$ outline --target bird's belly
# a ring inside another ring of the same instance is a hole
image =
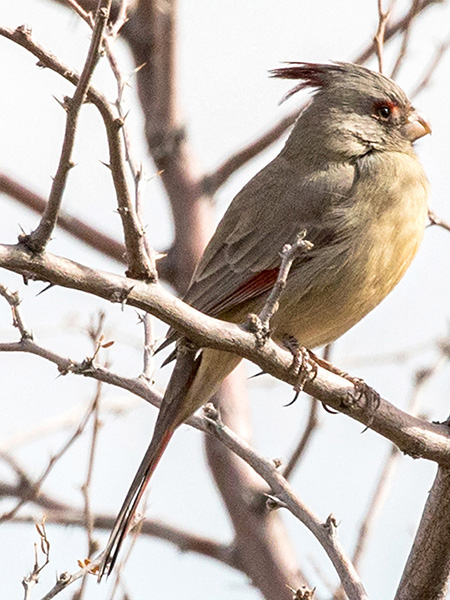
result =
[[[382,301],[401,279],[416,253],[422,239],[426,220],[426,204],[420,210],[405,216],[400,212],[388,214],[373,222],[357,238],[353,239],[348,253],[334,269],[328,269],[325,277],[319,273],[304,295],[301,288],[301,276],[287,283],[294,287],[298,285],[297,302],[284,303],[282,298],[279,310],[272,322],[275,337],[279,339],[286,335],[294,335],[302,345],[312,348],[331,342],[339,337],[359,321]],[[286,290],[286,297],[296,298],[295,290]]]

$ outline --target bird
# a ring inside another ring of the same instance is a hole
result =
[[[313,248],[295,257],[276,311],[270,323],[271,337],[280,343],[287,336],[298,340],[302,347],[315,348],[336,340],[379,304],[401,279],[419,248],[427,221],[429,183],[413,148],[415,141],[431,132],[430,123],[412,105],[404,91],[390,78],[359,65],[344,62],[320,63],[291,62],[270,72],[273,77],[299,81],[286,98],[305,88],[312,92],[310,101],[301,112],[280,153],[245,185],[230,204],[205,250],[194,273],[184,301],[207,315],[235,323],[246,322],[247,315],[261,310],[278,276],[281,249],[304,230]],[[99,577],[111,573],[146,486],[175,430],[213,395],[222,381],[241,361],[238,355],[204,347],[195,355],[181,384],[177,383],[176,374],[179,357],[164,396],[151,441],[122,506],[107,544],[99,570]],[[167,344],[179,338],[175,330],[169,330]]]

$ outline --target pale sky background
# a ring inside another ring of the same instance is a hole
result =
[[[255,0],[180,0],[179,41],[180,104],[201,171],[213,168],[232,152],[257,136],[303,99],[296,98],[279,108],[278,102],[290,84],[269,79],[266,72],[284,60],[314,61],[351,60],[365,47],[377,28],[376,0],[319,0],[315,2]],[[431,364],[437,356],[436,341],[449,334],[450,304],[450,234],[437,228],[428,229],[418,257],[400,285],[385,302],[336,344],[333,362],[366,380],[387,399],[402,408],[409,398],[414,370]],[[60,153],[65,115],[55,100],[72,91],[72,86],[50,71],[36,68],[36,60],[20,47],[0,37],[0,169],[45,196]],[[59,377],[53,366],[33,356],[3,354],[0,358],[1,398],[0,449],[9,449],[33,477],[38,477],[48,460],[74,428],[77,419],[91,399],[96,383],[73,376]],[[333,416],[321,411],[322,426],[292,483],[301,498],[323,519],[333,512],[340,523],[338,534],[349,555],[389,444],[344,416]],[[134,309],[125,309],[79,293],[55,288],[37,297],[44,284],[32,283],[26,288],[19,276],[1,271],[0,282],[20,291],[26,323],[41,344],[79,361],[92,352],[84,330],[98,309],[106,310],[106,335],[116,342],[109,352],[114,370],[131,376],[140,373],[142,362],[142,331]],[[177,433],[153,481],[146,514],[224,542],[231,539],[230,525],[204,465],[201,434],[184,427]],[[205,558],[181,553],[167,543],[142,539],[134,550],[126,570],[125,585],[133,599],[256,600],[261,596],[242,575]],[[403,457],[359,573],[371,599],[392,598],[435,472],[435,465]],[[148,442],[156,411],[119,390],[105,388],[103,427],[93,483],[93,509],[116,514]],[[120,221],[115,209],[113,189],[102,160],[107,160],[105,135],[95,108],[83,108],[75,152],[77,167],[71,172],[63,209],[86,219],[121,240]],[[88,28],[75,15],[47,0],[0,0],[0,24],[13,27],[26,23],[32,27],[34,38],[74,68],[81,69],[89,40]],[[437,214],[450,221],[448,174],[450,170],[449,74],[450,57],[446,55],[427,90],[413,101],[431,120],[434,134],[419,141],[416,148],[432,184],[431,205]],[[264,376],[250,382],[256,448],[266,456],[287,458],[303,428],[306,404],[301,398],[290,408],[283,407],[293,396],[289,387]],[[22,598],[21,578],[31,569],[36,535],[33,525],[1,525],[0,597]],[[428,66],[435,47],[450,34],[449,3],[429,9],[414,30],[408,59],[397,80],[409,93]],[[48,526],[52,559],[32,597],[41,598],[53,585],[56,573],[77,570],[76,560],[86,555],[86,538],[82,530]],[[81,507],[80,483],[85,477],[89,439],[86,434],[71,450],[45,483],[44,490]],[[302,525],[287,514],[283,515],[297,550],[299,563],[317,587],[321,598],[326,598],[326,582],[336,583],[334,572],[319,545]],[[172,224],[156,177],[146,187],[148,229],[153,246],[162,251],[170,242]],[[22,227],[26,232],[37,225],[37,217],[5,196],[0,196],[0,242],[14,243]],[[49,251],[109,271],[124,272],[121,266],[100,256],[58,229]],[[422,412],[433,421],[448,417],[449,368],[445,367],[424,390]],[[218,218],[244,183],[279,151],[282,141],[238,172],[216,195]],[[153,175],[141,132],[142,122],[131,79],[128,101],[136,157],[143,161],[148,175]],[[96,72],[95,85],[115,100],[114,82],[105,61]],[[7,304],[0,301],[0,341],[16,340]],[[69,420],[65,430],[34,437],[30,433],[47,422]],[[98,586],[92,580],[86,598],[108,599],[109,583]],[[401,351],[412,352],[404,362],[375,361],[371,357]],[[125,48],[117,46],[124,72],[131,73],[133,66]],[[167,368],[155,376],[162,388],[170,372]],[[386,51],[387,73],[397,44]],[[10,470],[0,463],[0,476],[14,478]],[[40,517],[40,511],[29,506],[22,512]],[[69,587],[59,598],[72,598],[75,588]],[[111,409],[120,402],[124,410],[118,415]],[[400,0],[396,6],[400,14],[408,3]],[[10,501],[1,504],[1,511],[14,506]],[[22,433],[28,434],[25,443],[18,440]],[[96,536],[105,544],[106,532]]]

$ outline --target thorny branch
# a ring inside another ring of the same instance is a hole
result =
[[[279,300],[285,287],[290,270],[295,259],[298,255],[300,251],[308,252],[314,245],[306,239],[307,231],[304,230],[298,234],[294,243],[285,245],[281,252],[281,263],[277,279],[258,317],[264,330],[268,331],[270,326],[270,321],[278,308]]]
[[[346,556],[337,537],[335,527],[328,523],[324,523],[310,510],[300,500],[283,477],[277,470],[274,462],[259,456],[251,447],[241,440],[222,423],[216,409],[209,403],[204,410],[207,422],[214,433],[226,446],[244,460],[268,483],[280,506],[284,506],[309,529],[324,548],[338,573],[343,586],[350,600],[367,600],[368,598],[359,577],[350,561]]]
[[[90,87],[87,92],[87,100],[96,106],[103,119],[107,135],[110,157],[110,168],[116,192],[119,214],[122,220],[127,254],[128,269],[127,274],[131,277],[148,281],[156,281],[157,277],[151,266],[147,253],[145,245],[143,228],[139,221],[128,187],[122,148],[121,131],[123,120],[114,116],[109,103],[103,95]],[[41,64],[53,70],[75,85],[79,82],[79,76],[62,63],[31,39],[30,32],[21,28],[12,30],[0,26],[0,34],[22,46],[38,58]]]
[[[0,266],[19,273],[26,273],[54,284],[87,292],[113,302],[119,302],[145,310],[174,327],[199,347],[206,346],[238,354],[254,362],[264,371],[295,386],[298,378],[292,371],[292,356],[270,339],[261,347],[254,335],[233,324],[208,317],[176,298],[156,284],[149,284],[88,268],[69,260],[51,255],[30,257],[21,247],[0,245]],[[403,451],[415,457],[421,457],[436,461],[444,466],[450,465],[450,436],[445,426],[429,423],[411,416],[382,399],[376,411],[365,404],[350,382],[318,366],[316,378],[305,383],[305,390],[319,400],[368,426],[393,442]],[[140,396],[139,385],[115,376],[104,369],[90,364],[78,370],[67,358],[60,368],[67,368],[66,372],[80,372],[84,375],[99,377],[103,381],[127,387],[131,385]],[[60,358],[44,351],[31,340],[26,339],[19,342],[0,344],[0,351],[17,351],[32,352],[60,364]]]
[[[37,228],[30,234],[22,237],[22,241],[32,252],[42,252],[48,242],[56,224],[69,172],[74,165],[71,160],[79,114],[82,106],[86,99],[90,83],[94,70],[101,55],[104,31],[109,18],[111,0],[99,0],[91,43],[83,70],[77,82],[73,98],[66,97],[62,104],[67,113],[65,134],[58,167],[52,185],[45,211]],[[26,28],[22,28],[23,37],[27,37],[31,34]]]
[[[34,546],[35,559],[33,569],[28,575],[23,578],[22,583],[25,591],[24,600],[28,600],[31,599],[31,593],[33,588],[39,581],[40,574],[50,561],[50,546],[45,527],[45,518],[43,518],[40,524],[34,524],[39,535],[40,541],[40,545],[39,543],[40,550],[44,557],[44,562],[39,565],[39,556],[37,543]]]
[[[10,344],[8,349],[6,344],[1,348],[4,350],[21,350],[33,352],[41,356],[45,356],[45,358],[50,358],[51,354],[40,347],[31,340],[25,337],[22,341],[16,343],[14,348],[14,344]],[[75,366],[74,371],[81,373],[85,371],[83,374],[87,375],[89,370],[96,371],[96,368],[91,360],[89,365],[83,364],[76,366],[71,361],[67,361],[72,365]],[[99,373],[102,373],[98,380],[101,380],[101,376],[107,379],[111,382],[114,382],[119,385],[119,378],[110,373],[105,369],[99,369]],[[126,2],[121,2],[120,5],[123,21],[125,20],[124,16],[126,13]],[[135,386],[135,382],[127,381],[123,380],[122,382],[124,389],[128,385],[130,389]],[[420,9],[429,4],[434,2],[425,2],[419,3],[415,2],[416,6],[420,4]],[[331,519],[328,524],[330,531],[334,531]],[[408,33],[409,24],[406,24],[406,32]],[[72,4],[77,4],[72,0],[67,0]],[[117,26],[115,34],[120,27]],[[58,363],[61,363],[61,359],[59,359]],[[49,595],[48,595],[45,597],[54,597]],[[355,598],[364,596],[354,596]],[[72,368],[68,368],[69,372]],[[405,34],[404,39],[405,39],[407,34]]]

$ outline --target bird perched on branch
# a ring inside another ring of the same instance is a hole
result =
[[[335,340],[376,307],[401,279],[417,251],[426,225],[428,185],[426,177],[412,147],[413,142],[430,132],[430,125],[412,106],[404,92],[389,78],[360,66],[346,63],[320,64],[291,63],[272,72],[273,76],[300,81],[288,96],[304,88],[313,88],[312,102],[301,113],[281,153],[251,180],[234,199],[218,226],[201,259],[185,297],[186,302],[206,314],[236,323],[244,322],[248,314],[260,311],[277,278],[282,246],[293,241],[300,231],[306,230],[312,249],[296,258],[289,273],[277,310],[270,323],[272,337],[280,342],[285,336],[295,337],[302,346],[313,348]],[[99,577],[111,571],[149,479],[175,429],[212,396],[221,382],[240,362],[240,357],[214,349],[204,349],[191,357],[187,370],[180,355],[164,397],[151,442],[124,502],[107,545]],[[176,332],[171,331],[168,340],[176,339]]]

